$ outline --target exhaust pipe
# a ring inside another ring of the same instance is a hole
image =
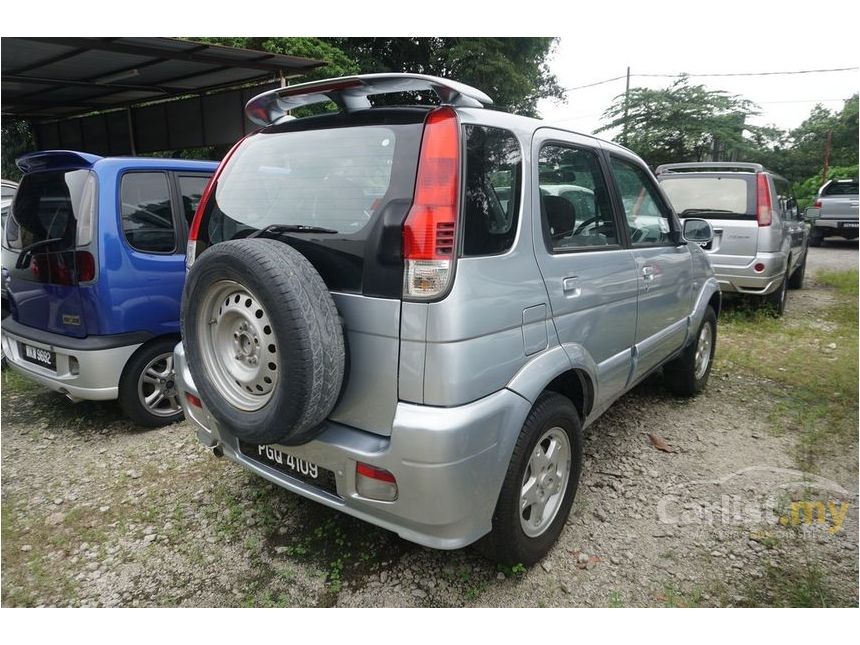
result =
[[[221,446],[219,442],[216,445],[212,447],[212,451],[213,455],[217,458],[222,458],[224,454]]]

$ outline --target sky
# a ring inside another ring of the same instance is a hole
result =
[[[860,49],[856,32],[858,11],[829,4],[830,15],[842,16],[843,20],[802,22],[810,13],[798,14],[791,3],[769,4],[687,3],[678,11],[665,10],[661,21],[653,21],[639,8],[629,20],[614,22],[606,19],[613,11],[602,12],[598,28],[578,32],[561,25],[557,49],[550,61],[550,69],[565,89],[624,75],[629,65],[633,74],[714,74],[785,71],[855,67],[860,66]],[[759,104],[761,114],[748,120],[752,125],[775,125],[786,130],[800,125],[818,101],[830,109],[840,109],[844,99],[859,91],[860,70],[846,72],[690,79],[711,89],[738,94]],[[537,105],[542,118],[579,132],[591,133],[602,124],[601,114],[624,89],[626,82],[622,80],[566,93],[567,102],[559,104],[543,99]],[[631,77],[631,87],[668,88],[674,78],[641,78]]]

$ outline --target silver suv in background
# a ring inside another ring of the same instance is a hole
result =
[[[714,238],[703,246],[723,291],[759,297],[763,303],[770,304],[777,315],[783,315],[786,301],[786,288],[802,289],[805,274],[808,240],[807,226],[787,180],[755,163],[727,162],[693,162],[660,165],[656,171],[657,177],[680,218],[694,217],[707,219],[714,228]]]
[[[857,239],[860,228],[858,228],[858,207],[858,179],[835,179],[827,182],[820,188],[812,210],[812,225],[809,242],[811,246],[821,246],[823,239],[830,236],[838,236],[848,240]]]
[[[175,350],[177,384],[186,413],[206,446],[285,489],[398,533],[401,537],[434,548],[455,549],[480,540],[485,552],[501,562],[530,564],[543,557],[561,533],[575,496],[583,460],[583,430],[618,398],[660,367],[671,390],[689,396],[704,389],[711,369],[721,294],[705,255],[695,241],[706,243],[713,233],[707,220],[688,218],[683,229],[647,166],[628,149],[527,118],[482,108],[492,102],[482,91],[441,78],[407,74],[376,74],[305,83],[263,94],[249,101],[245,113],[263,128],[235,146],[210,182],[191,227],[182,319],[183,341]],[[412,91],[435,92],[441,105],[371,106],[368,96]],[[293,120],[287,111],[329,101],[340,111]]]

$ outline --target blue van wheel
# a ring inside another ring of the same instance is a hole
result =
[[[159,427],[181,420],[183,415],[175,385],[173,353],[177,340],[173,338],[160,338],[144,345],[135,352],[127,363],[120,380],[119,393],[120,404],[127,416],[140,425],[151,427]]]

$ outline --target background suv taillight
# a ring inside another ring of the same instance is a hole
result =
[[[403,226],[403,249],[405,266],[404,297],[419,299],[434,298],[445,292],[453,274],[456,251],[460,164],[460,144],[458,120],[453,108],[443,107],[430,113],[426,118],[421,147],[413,203]]]
[[[772,203],[768,179],[766,174],[759,172],[757,175],[757,209],[756,209],[758,225],[762,227],[770,226],[772,222]]]

